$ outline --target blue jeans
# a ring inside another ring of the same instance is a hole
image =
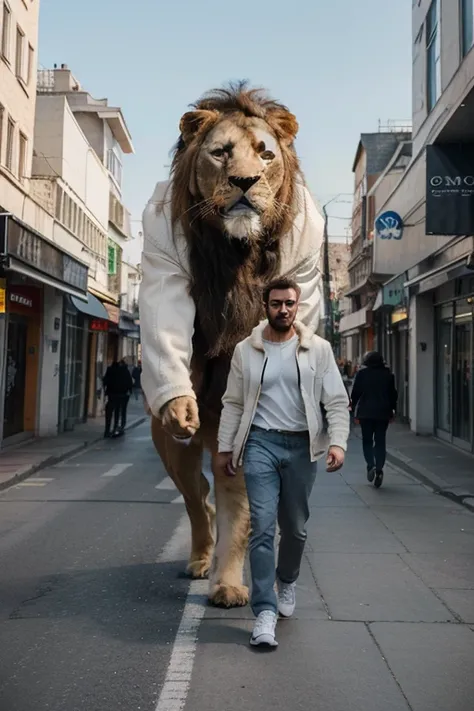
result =
[[[315,481],[317,466],[315,462],[311,463],[310,458],[308,433],[286,434],[274,431],[267,431],[252,426],[246,446],[243,465],[251,516],[251,527],[249,550],[252,583],[251,604],[255,616],[264,610],[277,611],[277,601],[274,587],[276,575],[283,583],[293,583],[298,579],[306,538],[305,526],[309,516],[309,498]],[[277,568],[275,572],[275,536],[277,518],[280,529],[280,541]]]

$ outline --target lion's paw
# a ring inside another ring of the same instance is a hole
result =
[[[247,586],[242,586],[227,585],[222,583],[213,586],[209,594],[209,600],[211,604],[217,607],[231,608],[234,607],[241,607],[247,605],[249,598],[249,590]]]
[[[202,559],[192,560],[188,563],[186,571],[193,579],[204,579],[208,578],[210,570],[211,564],[211,559],[209,558]]]

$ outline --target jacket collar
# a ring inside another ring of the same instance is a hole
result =
[[[299,344],[302,349],[307,350],[310,348],[313,335],[312,331],[299,321],[295,321],[294,326],[299,340]],[[263,332],[268,323],[268,320],[263,320],[254,328],[250,337],[250,343],[254,348],[263,352],[265,351],[263,340]]]

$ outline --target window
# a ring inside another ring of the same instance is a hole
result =
[[[20,132],[19,137],[19,163],[18,176],[21,182],[26,176],[27,152],[27,139],[25,135]]]
[[[112,175],[118,184],[121,185],[122,177],[122,165],[118,157],[113,149],[109,149],[107,153],[107,167],[109,171]]]
[[[16,43],[15,70],[17,78],[22,79],[24,78],[24,67],[25,45],[25,34],[17,24]]]
[[[3,136],[3,124],[5,111],[3,106],[0,103],[0,165],[2,161]]]
[[[117,271],[117,249],[115,244],[109,242],[108,247],[108,275],[116,275]]]
[[[7,133],[6,156],[6,166],[11,172],[13,169],[13,150],[15,125],[12,119],[10,117],[8,120]]]
[[[439,0],[433,0],[427,15],[426,28],[427,68],[427,99],[428,111],[432,110],[437,102],[441,94],[441,68],[440,43]]]
[[[10,42],[11,20],[11,11],[9,7],[5,1],[3,7],[2,29],[1,42],[2,42],[1,49],[2,54],[5,59],[9,60],[10,54]]]
[[[463,57],[469,52],[473,45],[474,41],[474,0],[461,0],[461,15],[462,37],[462,55]]]
[[[28,59],[27,76],[27,80],[28,86],[30,83],[34,76],[34,50],[33,48],[29,43],[28,48]]]

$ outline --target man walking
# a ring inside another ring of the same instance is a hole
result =
[[[365,355],[362,368],[358,372],[355,379],[351,395],[351,404],[356,424],[360,422],[362,433],[362,440],[363,452],[367,467],[367,479],[376,488],[380,488],[383,482],[386,453],[386,435],[389,424],[394,418],[398,399],[394,376],[386,365],[381,354],[372,350]]]
[[[105,416],[106,420],[104,438],[122,435],[126,426],[126,417],[129,398],[133,385],[132,377],[128,368],[123,358],[120,362],[114,362],[108,367],[103,380],[104,388],[107,399],[105,411]],[[112,417],[114,420],[114,427],[111,431]]]
[[[316,460],[327,454],[327,471],[336,471],[343,465],[349,430],[348,396],[329,343],[311,332],[296,320],[300,294],[298,285],[290,279],[278,279],[263,291],[267,319],[254,329],[253,333],[236,347],[231,365],[219,428],[217,470],[222,475],[239,475],[237,469],[242,463],[250,506],[251,530],[249,547],[252,584],[251,606],[257,618],[250,644],[277,646],[275,631],[278,611],[284,617],[292,616],[295,608],[295,584],[298,577],[306,539],[305,525],[309,517],[309,499],[316,476]],[[281,535],[276,572],[274,545],[277,518]],[[324,406],[327,425],[326,433],[321,406]]]

